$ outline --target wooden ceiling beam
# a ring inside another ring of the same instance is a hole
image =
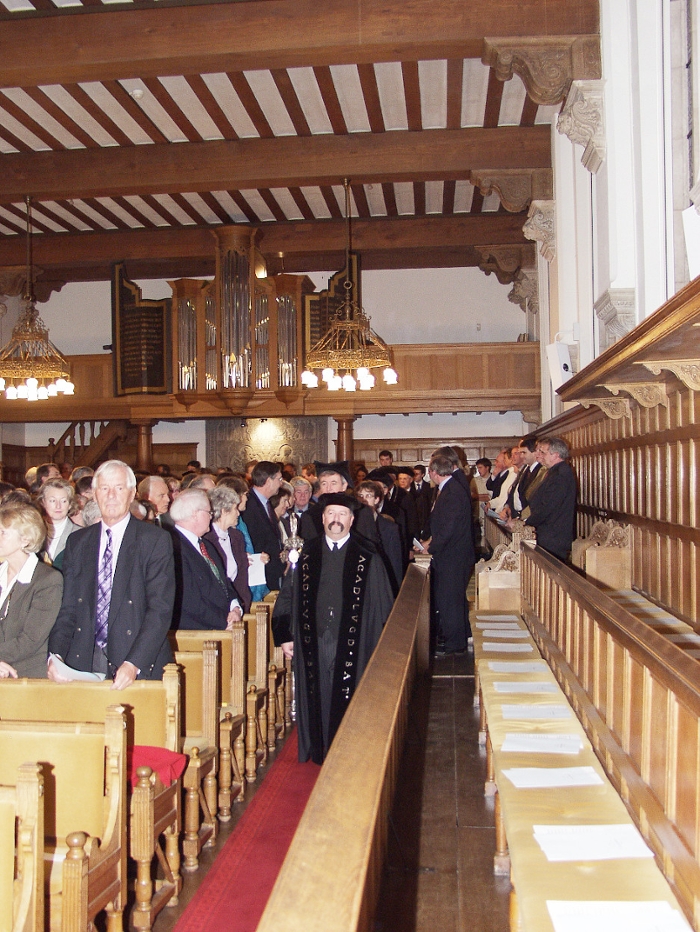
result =
[[[484,37],[495,35],[511,37],[597,34],[599,30],[598,0],[559,0],[555,3],[508,0],[413,0],[324,0],[322,17],[316,0],[266,0],[249,2],[117,11],[92,15],[51,17],[50,29],[41,17],[3,22],[0,32],[0,86],[9,87],[270,68],[446,58],[481,57]],[[41,49],[41,55],[27,55],[27,49]]]
[[[151,145],[64,151],[8,154],[2,156],[3,173],[0,179],[0,204],[23,199],[25,195],[47,199],[285,187],[337,184],[346,176],[355,184],[468,178],[471,169],[538,169],[551,167],[551,129],[549,125],[528,127],[469,128],[456,130],[431,130],[412,133],[354,134],[340,137],[324,135],[309,137],[209,141],[179,145]]]

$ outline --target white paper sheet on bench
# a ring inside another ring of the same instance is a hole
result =
[[[476,616],[477,620],[486,621],[520,621],[519,616],[515,614],[500,614],[486,615],[477,613]]]
[[[560,768],[515,768],[505,769],[501,772],[513,783],[516,788],[562,788],[602,785],[603,781],[593,767],[587,766],[582,767]]]
[[[549,668],[545,661],[516,661],[512,662],[500,661],[488,661],[488,667],[491,672],[498,673],[507,673],[520,674],[539,673]]]
[[[639,858],[652,858],[653,854],[634,825],[630,824],[606,825],[533,825],[535,839],[550,862],[577,861],[592,861]]]
[[[572,711],[570,706],[562,704],[531,705],[529,704],[503,704],[501,707],[502,718],[505,720],[520,720],[566,719],[572,716]]]
[[[483,632],[483,637],[523,639],[528,638],[530,635],[529,631],[520,628],[516,629],[510,629],[506,630],[495,628],[489,628]]]
[[[546,901],[555,932],[589,932],[593,928],[598,932],[690,932],[690,928],[682,914],[665,901]]]
[[[483,642],[481,650],[493,652],[520,653],[532,652],[535,648],[530,644],[511,643]]]
[[[486,630],[490,629],[499,630],[523,630],[521,626],[516,622],[495,622],[491,621],[489,622],[476,622],[475,627],[480,630]]]
[[[580,736],[572,734],[527,733],[507,733],[501,746],[501,751],[507,753],[538,753],[575,755],[579,753],[583,746]]]
[[[493,686],[496,692],[504,694],[524,693],[557,694],[560,692],[559,687],[554,683],[540,681],[542,682],[494,682]]]

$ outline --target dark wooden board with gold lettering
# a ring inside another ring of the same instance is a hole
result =
[[[123,263],[113,265],[112,286],[112,315],[113,337],[114,381],[116,395],[167,393],[171,391],[170,351],[171,335],[171,297],[157,300],[143,299],[140,287],[126,278]]]

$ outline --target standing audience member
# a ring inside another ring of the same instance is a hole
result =
[[[37,499],[45,514],[48,531],[44,547],[43,560],[58,569],[62,570],[65,546],[70,535],[79,530],[79,526],[71,521],[69,516],[74,504],[74,490],[71,484],[60,478],[51,478],[44,482],[38,494]]]
[[[143,479],[138,486],[138,497],[151,503],[154,507],[156,513],[155,524],[168,529],[172,527],[172,519],[169,514],[170,498],[168,486],[164,478],[154,475]]]
[[[274,609],[272,625],[275,643],[293,660],[295,676],[299,761],[310,759],[319,764],[323,762],[358,683],[374,650],[394,600],[383,562],[372,545],[351,532],[355,509],[360,507],[356,500],[340,492],[321,497],[323,534],[305,542],[298,564],[286,577]]]
[[[212,544],[218,551],[226,568],[226,572],[245,614],[249,611],[252,600],[251,592],[248,581],[248,560],[244,536],[237,527],[239,523],[239,509],[241,502],[241,494],[236,489],[222,485],[218,486],[208,494],[212,510],[212,519],[211,528],[204,536],[205,541]]]
[[[308,480],[301,477],[295,477],[290,484],[293,490],[293,512],[297,519],[300,519],[303,513],[307,512],[312,495],[312,487]]]
[[[175,580],[171,538],[167,533],[147,522],[137,520],[130,515],[129,507],[135,496],[136,482],[133,470],[120,460],[110,460],[100,466],[93,479],[95,498],[102,515],[101,522],[81,530],[68,539],[63,565],[64,587],[61,608],[49,639],[49,651],[77,670],[103,673],[113,679],[113,689],[124,689],[137,679],[162,679],[164,665],[173,661],[167,635],[172,617]],[[57,682],[68,681],[59,674],[49,658],[48,677]]]
[[[520,442],[519,449],[521,465],[517,480],[512,486],[508,496],[506,505],[501,515],[503,517],[519,517],[528,504],[528,490],[542,467],[537,458],[537,440],[533,437],[524,437]]]
[[[426,469],[422,464],[416,464],[413,469],[413,481],[409,489],[409,494],[413,500],[416,511],[417,519],[420,530],[419,539],[423,536],[427,525],[433,498],[432,491],[429,481],[425,479]]]
[[[221,479],[217,486],[232,488],[237,491],[240,497],[240,502],[238,506],[239,518],[235,527],[243,536],[245,543],[245,549],[250,561],[255,551],[243,514],[247,509],[247,503],[251,492],[248,484],[245,479],[237,476]],[[266,585],[250,585],[252,601],[261,601],[270,591]],[[262,554],[261,560],[265,562],[270,559],[266,554]]]
[[[46,528],[38,510],[31,504],[0,505],[0,602],[0,661],[11,668],[10,676],[47,678],[46,660],[48,639],[61,605],[63,578],[58,571],[38,560],[37,555],[46,534]]]
[[[383,486],[378,482],[367,480],[359,485],[356,490],[357,498],[372,510],[376,522],[377,538],[376,544],[385,564],[393,592],[397,596],[404,574],[403,552],[401,537],[398,527],[393,518],[380,512],[380,508],[384,495]]]
[[[265,565],[266,582],[270,591],[279,590],[284,569],[280,556],[281,550],[281,535],[277,519],[270,503],[270,498],[278,492],[282,481],[281,472],[277,465],[269,461],[259,461],[253,469],[251,477],[252,483],[245,516],[245,520],[251,539],[255,553],[265,553],[269,558]]]

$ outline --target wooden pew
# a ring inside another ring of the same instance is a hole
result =
[[[109,683],[75,682],[57,685],[46,680],[0,680],[0,719],[21,719],[38,722],[56,722],[76,720],[98,724],[117,695],[125,710],[127,746],[142,745],[178,751],[180,742],[180,681],[176,665],[167,665],[162,681],[138,680],[131,686],[115,695]],[[135,905],[131,917],[133,928],[140,930],[150,929],[156,916],[164,906],[177,904],[182,882],[180,871],[179,837],[181,829],[181,784],[178,780],[166,786],[150,768],[140,768],[139,781],[131,790],[129,824],[129,854],[136,863]],[[162,868],[163,877],[154,881],[151,876],[154,858]]]
[[[44,783],[41,765],[34,763],[19,765],[11,786],[0,785],[0,929],[15,932],[44,932]]]
[[[223,822],[231,820],[231,801],[242,802],[245,794],[246,678],[245,626],[242,621],[235,624],[232,631],[211,630],[207,631],[183,629],[170,632],[170,641],[173,651],[203,650],[204,641],[217,642],[219,654],[219,676],[217,684],[217,704],[219,719],[218,743],[219,751],[219,778],[218,819]]]
[[[107,932],[120,932],[123,926],[122,913],[126,895],[126,732],[123,706],[108,707],[103,725],[81,722],[40,723],[3,719],[0,723],[0,784],[11,784],[20,765],[29,760],[39,761],[44,771],[45,807],[44,838],[45,888],[48,894],[50,929],[63,932],[84,932],[102,911],[107,911]]]
[[[255,782],[258,768],[267,762],[268,752],[268,720],[270,705],[270,695],[268,682],[270,607],[264,601],[251,604],[251,611],[243,616],[243,622],[246,628],[247,660],[246,716],[247,722],[246,751],[246,778],[248,782]]]
[[[182,749],[189,757],[183,780],[185,791],[185,818],[183,842],[183,870],[192,871],[197,870],[199,853],[204,846],[213,846],[217,832],[217,784],[219,721],[217,698],[217,685],[219,678],[219,654],[217,641],[204,641],[201,648],[175,652],[175,660],[182,670],[182,698],[184,710],[184,740]]]

